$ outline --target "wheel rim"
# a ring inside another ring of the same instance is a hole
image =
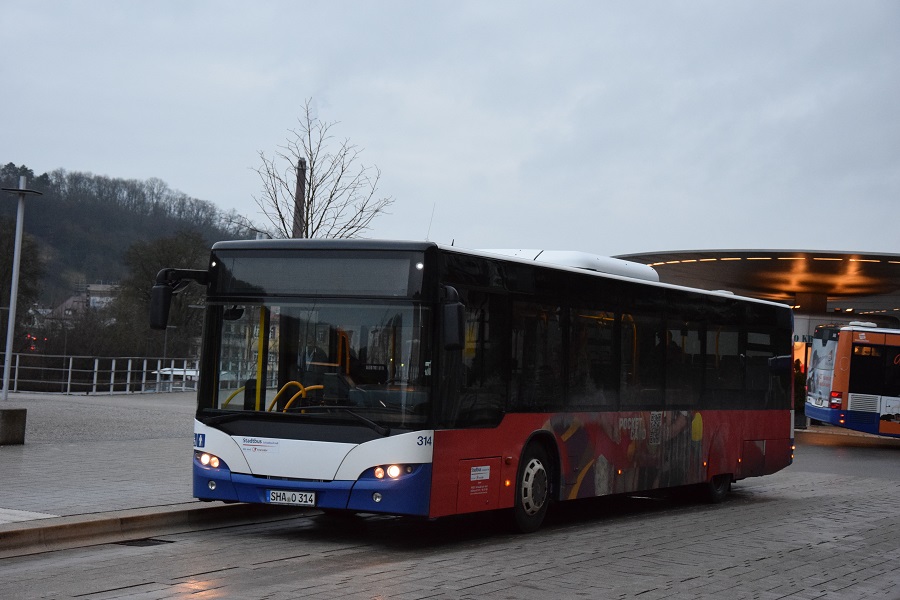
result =
[[[547,472],[543,464],[537,458],[532,458],[523,471],[521,491],[522,508],[527,515],[532,516],[540,512],[546,502],[548,490],[548,477]]]

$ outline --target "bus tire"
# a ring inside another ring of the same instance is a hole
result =
[[[713,504],[718,504],[725,500],[731,490],[732,477],[731,474],[720,474],[711,478],[704,486],[703,492],[706,501]]]
[[[530,533],[536,531],[541,525],[545,517],[550,502],[551,470],[549,458],[547,452],[541,444],[533,443],[527,447],[522,456],[516,482],[516,496],[513,510],[514,524],[515,529],[522,533]]]

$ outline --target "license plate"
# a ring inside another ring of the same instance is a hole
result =
[[[314,492],[303,492],[280,490],[267,490],[267,503],[312,507],[315,507],[316,495]]]

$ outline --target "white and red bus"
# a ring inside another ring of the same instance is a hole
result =
[[[416,242],[345,240],[265,240],[216,243],[206,271],[163,269],[154,287],[151,322],[164,328],[172,291],[191,279],[206,285],[206,315],[195,425],[194,495],[199,499],[298,505],[323,509],[430,517],[505,509],[521,531],[539,528],[550,502],[690,485],[704,491],[713,501],[722,500],[735,480],[776,472],[792,463],[793,424],[791,359],[792,313],[785,305],[659,283],[652,268],[620,262],[614,266],[637,277],[604,273],[609,263],[586,255],[545,253],[544,260]]]
[[[891,437],[900,437],[900,330],[879,327],[875,324],[858,322],[848,326],[830,325],[816,327],[810,352],[810,364],[807,377],[807,393],[805,413],[810,418],[844,428]]]

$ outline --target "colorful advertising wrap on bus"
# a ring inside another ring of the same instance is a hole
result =
[[[550,461],[558,460],[561,476],[560,499],[573,499],[681,486],[705,482],[710,472],[732,471],[736,479],[773,473],[791,463],[790,432],[786,424],[781,435],[772,436],[773,426],[781,426],[783,419],[773,414],[748,424],[744,416],[722,412],[659,411],[624,415],[587,413],[558,415],[542,420],[522,415],[510,415],[492,435],[477,435],[474,445],[471,435],[458,431],[437,431],[434,457],[435,481],[432,497],[432,516],[448,515],[489,506],[493,508],[511,507],[514,501],[512,484],[519,466],[514,456],[504,456],[505,450],[522,448],[521,440],[538,430],[552,436],[558,455]],[[480,481],[477,488],[460,485],[458,495],[450,493],[471,474],[467,470],[457,479],[455,467],[475,446],[486,456],[495,455],[499,469],[491,470],[490,482]],[[491,497],[473,502],[468,496],[478,493],[479,497],[489,493]],[[746,440],[736,447],[728,441],[736,438]],[[439,486],[446,488],[437,494]]]

